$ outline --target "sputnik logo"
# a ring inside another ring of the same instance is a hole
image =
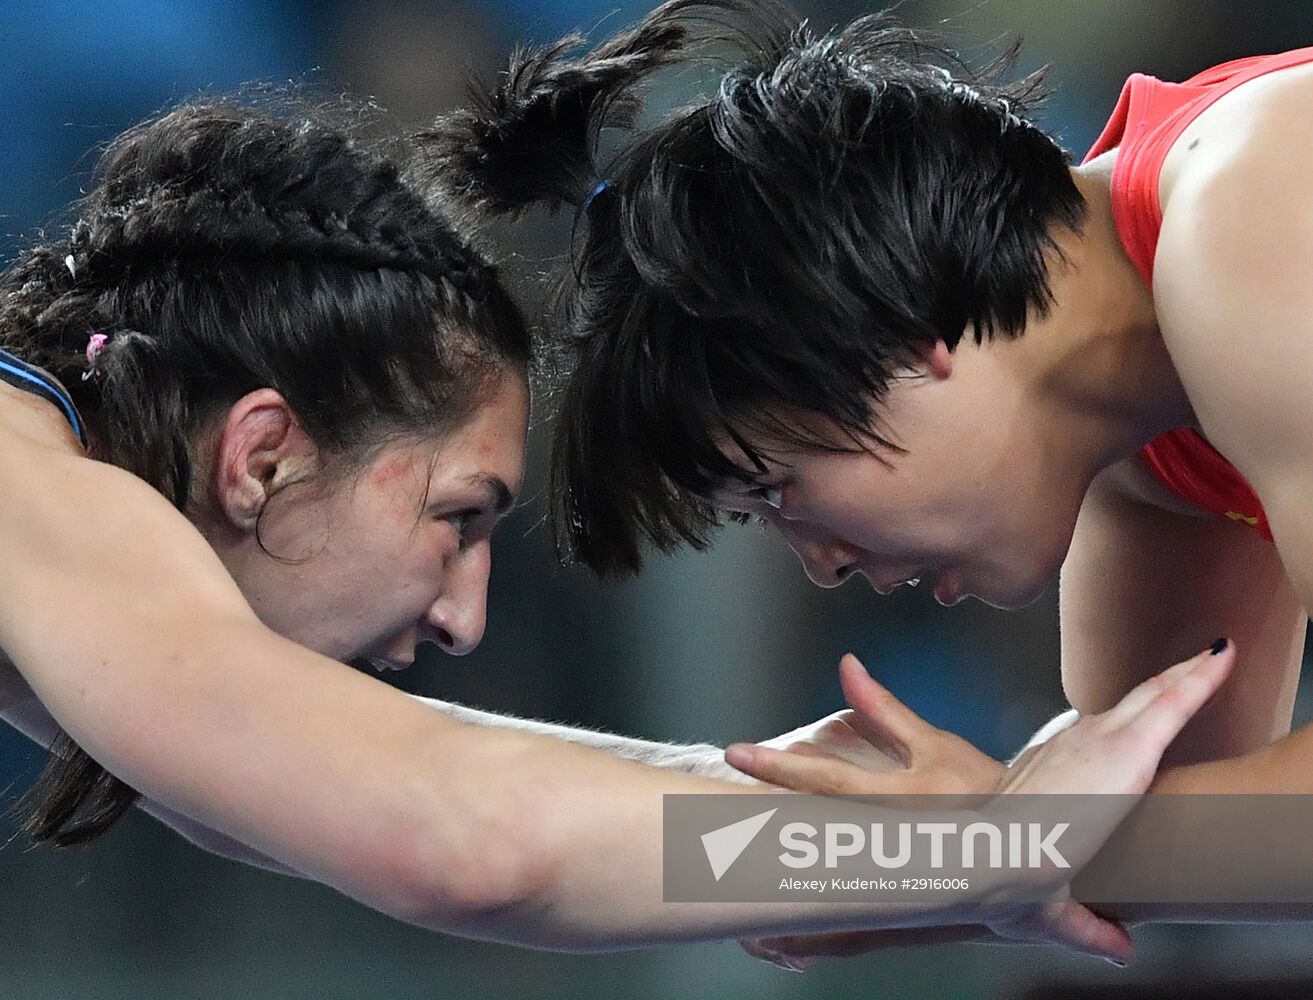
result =
[[[742,854],[777,811],[777,807],[702,835],[701,840],[714,877],[717,882]]]

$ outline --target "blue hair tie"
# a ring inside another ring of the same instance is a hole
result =
[[[610,187],[611,183],[610,179],[605,179],[598,182],[586,197],[581,206],[581,210],[586,213],[590,208],[593,202],[596,198]]]

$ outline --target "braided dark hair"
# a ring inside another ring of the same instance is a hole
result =
[[[1050,306],[1048,263],[1057,250],[1054,232],[1080,226],[1084,207],[1061,146],[1029,121],[1043,96],[1040,75],[1007,80],[1016,47],[980,71],[884,14],[865,16],[831,32],[815,33],[776,0],[669,0],[637,25],[583,52],[577,38],[514,59],[506,81],[476,110],[444,119],[435,145],[455,189],[473,192],[488,211],[516,211],[532,201],[581,204],[602,177],[609,182],[588,208],[564,291],[567,339],[575,350],[575,371],[561,401],[552,466],[554,517],[559,546],[603,574],[638,570],[644,539],[665,550],[684,542],[703,548],[720,519],[707,498],[719,484],[759,475],[767,459],[740,434],[748,427],[802,447],[825,447],[780,415],[801,410],[825,415],[846,432],[854,448],[895,446],[875,428],[874,402],[919,345],[1019,334],[1029,316]],[[709,37],[734,43],[731,66],[713,95],[688,104],[599,160],[596,140],[602,128],[636,120],[635,96],[657,68],[689,63]],[[732,460],[723,451],[728,439],[747,460]]]
[[[329,456],[356,463],[383,441],[452,427],[476,408],[494,373],[527,367],[531,349],[524,321],[489,262],[457,232],[439,200],[416,181],[423,165],[400,143],[388,148],[355,138],[347,125],[352,109],[286,98],[277,106],[230,99],[187,104],[121,134],[102,154],[94,188],[79,204],[65,238],[35,246],[0,277],[0,345],[57,376],[68,389],[88,425],[91,454],[141,476],[183,510],[194,499],[193,446],[206,420],[246,393],[267,385],[283,395],[312,439]],[[25,802],[34,807],[26,824],[32,837],[62,845],[86,841],[107,830],[134,801],[137,795],[65,737]],[[87,338],[96,330],[110,335],[92,378],[85,380]]]

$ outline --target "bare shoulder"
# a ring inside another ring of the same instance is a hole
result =
[[[66,420],[51,404],[36,396],[0,382],[0,454],[7,456],[7,461],[0,462],[0,477],[14,477],[23,475],[30,462],[41,458],[45,452],[74,455],[80,453],[80,446]],[[8,719],[8,713],[33,697],[33,692],[4,649],[0,647],[0,718]],[[6,520],[17,530],[24,530],[17,511],[7,511]]]
[[[85,662],[98,646],[120,632],[169,638],[183,633],[202,611],[218,620],[249,620],[253,614],[220,560],[196,528],[160,493],[129,471],[86,457],[59,414],[47,415],[6,393],[0,396],[0,552],[0,648],[5,668],[11,661],[44,700],[38,674],[66,670],[65,661]]]
[[[1164,216],[1154,274],[1155,305],[1162,333],[1204,431],[1212,442],[1260,489],[1276,464],[1313,456],[1313,281],[1309,281],[1309,261],[1313,259],[1313,178],[1306,166],[1313,154],[1313,67],[1294,67],[1250,82],[1218,101],[1182,134],[1168,158],[1162,181]]]
[[[0,436],[11,443],[20,440],[29,444],[80,453],[81,447],[67,420],[52,403],[31,393],[20,390],[4,382],[0,382]]]
[[[1304,157],[1296,154],[1313,150],[1313,63],[1281,69],[1245,83],[1216,101],[1196,118],[1180,135],[1165,158],[1159,180],[1160,201],[1166,217],[1179,190],[1185,193],[1258,154],[1261,159],[1271,152],[1283,152],[1287,155],[1273,159],[1269,166],[1275,169],[1286,168],[1290,176],[1298,175]]]

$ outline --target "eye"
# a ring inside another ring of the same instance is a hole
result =
[[[438,520],[451,524],[457,532],[459,546],[463,551],[472,541],[475,528],[483,512],[477,509],[466,509],[451,513],[442,515]]]
[[[748,495],[754,499],[760,501],[770,508],[777,510],[781,509],[782,503],[782,488],[778,486],[760,486],[749,491]]]

